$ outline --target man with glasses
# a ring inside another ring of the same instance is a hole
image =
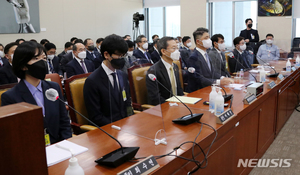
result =
[[[138,47],[135,51],[134,49],[133,56],[134,56],[138,59],[143,60],[138,62],[142,63],[152,63],[153,65],[153,61],[151,59],[151,55],[147,52],[148,46],[148,42],[147,38],[143,35],[141,35],[137,37],[136,42],[136,43]]]
[[[83,90],[85,103],[89,118],[99,126],[103,126],[118,120],[125,118],[133,113],[131,104],[131,100],[129,88],[129,84],[126,75],[119,69],[122,69],[125,63],[125,57],[128,50],[128,46],[124,39],[117,35],[113,34],[106,37],[103,42],[100,49],[102,55],[104,59],[100,66],[86,79]]]
[[[62,76],[63,74],[62,69],[61,71],[60,64],[59,57],[58,57],[54,54],[56,54],[56,46],[52,43],[46,43],[44,47],[46,49],[47,59],[46,57],[47,61],[49,74],[56,73],[57,73]]]

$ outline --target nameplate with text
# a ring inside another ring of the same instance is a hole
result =
[[[224,124],[230,120],[234,115],[233,111],[230,109],[229,109],[225,111],[221,114],[217,116],[216,121],[218,124]]]
[[[278,77],[279,80],[283,80],[284,78],[285,77],[281,74],[279,74]]]
[[[246,96],[243,101],[244,101],[244,104],[248,105],[255,101],[256,100],[256,96],[253,94]]]
[[[155,158],[151,155],[144,160],[135,164],[124,170],[118,173],[117,175],[144,175],[149,174],[155,170],[160,167]]]
[[[296,68],[294,67],[292,67],[292,71],[296,71]]]
[[[268,84],[268,88],[271,89],[275,87],[276,85],[277,84],[273,81]]]

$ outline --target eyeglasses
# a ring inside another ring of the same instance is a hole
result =
[[[118,57],[113,57],[111,54],[110,57],[114,59],[118,59],[123,58],[128,56],[127,52],[126,54],[122,55],[118,55]]]

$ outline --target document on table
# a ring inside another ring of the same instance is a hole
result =
[[[248,72],[255,73],[259,73],[261,71],[259,70],[251,70]],[[269,73],[271,71],[266,71],[265,69],[265,73]]]
[[[241,88],[245,85],[243,84],[229,84],[228,87],[233,88]]]
[[[56,164],[63,161],[68,159],[72,157],[72,155],[70,151],[62,149],[57,147],[56,144],[58,144],[64,147],[71,149],[74,155],[75,156],[82,153],[87,151],[89,149],[81,146],[66,140],[54,144],[47,147],[46,148],[46,153],[47,163],[48,167]]]
[[[203,99],[201,98],[188,97],[184,96],[175,96],[178,98],[184,103],[191,104],[195,104]],[[165,101],[174,102],[181,102],[173,96],[173,97],[170,98]]]

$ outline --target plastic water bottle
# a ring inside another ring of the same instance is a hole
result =
[[[215,115],[219,115],[223,113],[224,111],[224,98],[223,98],[221,90],[219,89],[215,102]]]
[[[297,55],[296,62],[296,66],[299,67],[300,67],[300,60],[299,55]]]
[[[242,79],[244,76],[244,72],[242,68],[240,71],[240,78]]]
[[[76,157],[73,157],[69,159],[69,165],[65,172],[65,175],[84,175],[84,172],[82,168],[78,163],[78,161]]]
[[[291,72],[291,63],[290,62],[291,58],[288,58],[288,60],[286,64],[286,72]]]
[[[265,82],[266,80],[266,73],[263,67],[261,67],[260,70],[260,82]]]
[[[212,114],[214,112],[215,108],[215,100],[217,96],[216,88],[214,84],[212,87],[212,90],[210,94],[209,95],[209,110]]]

